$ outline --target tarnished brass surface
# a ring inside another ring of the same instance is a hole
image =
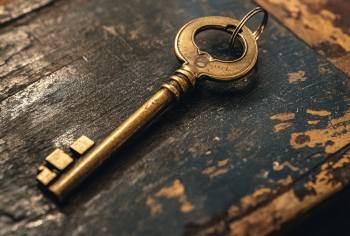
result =
[[[38,167],[39,173],[36,178],[39,182],[45,186],[49,184],[57,175],[56,173],[44,166],[40,166],[39,169]]]
[[[49,189],[58,199],[62,199],[76,186],[107,159],[111,153],[112,153],[124,143],[134,134],[150,121],[170,103],[175,98],[169,90],[163,88],[154,95],[135,112],[117,128],[110,134],[98,145],[84,156],[75,166],[62,176],[59,180],[49,187]]]
[[[79,138],[72,144],[70,146],[71,149],[80,155],[83,155],[85,153],[95,144],[94,141],[83,135]]]
[[[81,182],[92,172],[97,168],[114,152],[124,144],[127,140],[141,129],[164,110],[173,100],[178,100],[190,89],[196,86],[199,79],[203,76],[208,76],[217,81],[228,81],[238,79],[245,75],[253,68],[256,63],[258,53],[257,44],[252,33],[248,28],[244,27],[239,37],[244,46],[244,53],[239,59],[232,61],[223,61],[214,58],[207,53],[199,49],[195,43],[194,38],[198,32],[211,28],[226,30],[239,22],[230,18],[213,16],[195,19],[181,28],[176,37],[175,42],[175,52],[178,58],[184,63],[167,82],[162,85],[161,89],[137,110],[126,120],[95,147],[82,156],[72,168],[62,173],[55,182],[48,186],[48,190],[52,193],[59,199],[63,199]],[[72,149],[81,154],[83,154],[93,144],[83,136],[70,146]],[[55,155],[47,160],[60,169],[62,170],[71,162],[65,162],[66,158],[62,158]]]
[[[252,32],[247,27],[243,27],[239,37],[244,46],[244,52],[241,57],[234,61],[223,61],[214,58],[204,51],[201,51],[195,43],[195,37],[198,33],[207,29],[211,29],[228,30],[231,26],[235,26],[239,24],[239,21],[228,17],[216,16],[210,16],[195,19],[183,26],[178,33],[175,40],[175,52],[178,58],[186,64],[184,65],[191,65],[191,68],[198,78],[204,75],[208,76],[213,79],[223,81],[229,81],[241,78],[249,72],[256,64],[258,53],[257,43]]]
[[[73,162],[73,158],[72,158],[62,150],[60,149],[55,149],[51,154],[46,157],[46,161],[48,162],[60,170],[63,170],[69,165]]]

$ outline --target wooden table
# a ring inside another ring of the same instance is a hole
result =
[[[205,81],[184,101],[174,107],[130,145],[117,154],[75,192],[65,204],[57,204],[41,193],[35,180],[38,167],[48,153],[55,147],[65,148],[83,133],[98,142],[155,91],[179,65],[172,51],[174,38],[178,29],[189,20],[200,16],[219,15],[240,18],[257,3],[247,1],[207,0],[186,1],[146,0],[141,1],[103,0],[98,1],[80,0],[0,0],[0,235],[264,235],[274,233],[287,236],[289,232],[305,232],[294,228],[295,222],[303,221],[307,211],[342,190],[350,181],[350,87],[348,58],[350,49],[348,25],[339,26],[349,18],[341,11],[344,1],[325,1],[316,9],[305,0],[299,0],[290,5],[267,0],[257,0],[277,18],[271,18],[266,32],[259,43],[260,53],[256,74],[257,82],[245,86],[247,81],[226,85]],[[314,23],[321,20],[333,34],[317,34]]]

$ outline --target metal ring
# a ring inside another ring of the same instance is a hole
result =
[[[255,40],[258,40],[265,28],[268,20],[268,15],[267,11],[260,7],[256,7],[256,8],[247,13],[242,19],[239,24],[235,29],[232,34],[230,38],[230,43],[232,47],[233,47],[239,33],[248,20],[250,20],[252,17],[258,13],[263,12],[264,14],[263,19],[260,25],[257,30],[253,33],[253,35],[255,38]]]

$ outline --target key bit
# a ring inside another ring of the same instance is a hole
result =
[[[61,173],[65,170],[74,162],[74,158],[73,158],[62,150],[60,149],[56,149],[45,158],[46,163],[38,168],[38,173],[36,178],[38,182],[42,185],[46,187],[58,177],[60,173]],[[94,145],[94,141],[83,135],[79,138],[73,143],[72,143],[70,147],[72,151],[80,155],[84,154]]]
[[[62,171],[63,170],[67,167],[73,162],[73,158],[72,158],[62,150],[60,149],[55,149],[51,154],[47,156],[45,160],[52,165],[57,168],[57,169]]]
[[[56,178],[57,174],[56,173],[45,166],[41,166],[37,169],[39,170],[39,174],[37,175],[37,179],[42,185],[47,186],[52,180]]]
[[[97,145],[89,151],[88,151],[95,143],[84,135],[71,145],[71,149],[82,156],[74,161],[69,155],[58,149],[48,156],[45,160],[58,170],[58,174],[53,170],[46,166],[42,166],[36,179],[50,191],[53,195],[62,200],[80,183],[128,140],[169,106],[173,102],[180,99],[186,92],[195,87],[200,79],[204,78],[210,78],[216,81],[231,81],[236,80],[244,76],[253,69],[257,61],[258,51],[256,39],[251,31],[247,27],[243,26],[238,38],[244,46],[244,53],[239,59],[232,61],[224,61],[213,58],[212,56],[198,48],[194,40],[196,34],[204,30],[212,28],[226,30],[230,27],[239,25],[240,21],[227,17],[214,16],[199,18],[191,21],[182,27],[177,34],[175,41],[175,51],[176,55],[183,63],[181,67],[170,77],[169,81],[163,84],[158,92],[157,92],[137,110]]]
[[[95,144],[94,141],[93,141],[84,135],[79,138],[72,144],[70,145],[70,149],[74,151],[76,153],[80,155],[83,155],[87,151]]]

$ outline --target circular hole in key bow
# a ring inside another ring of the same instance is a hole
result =
[[[232,33],[223,29],[207,29],[199,32],[195,37],[195,41],[200,50],[209,53],[213,58],[226,61],[231,61],[239,59],[244,53],[245,48],[240,39],[235,44],[234,48],[231,47],[230,42],[230,37]]]

